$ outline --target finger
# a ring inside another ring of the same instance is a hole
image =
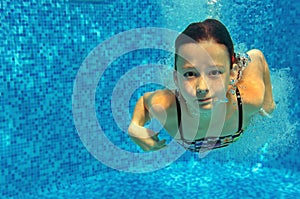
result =
[[[161,150],[162,149],[168,146],[165,144],[162,145],[153,147],[152,149],[151,147],[151,151]]]
[[[160,148],[164,146],[165,145],[167,144],[165,144],[166,142],[165,138],[164,140],[162,140],[158,142],[157,142],[155,146],[152,147],[154,148]]]
[[[160,133],[155,133],[153,137],[153,138],[155,141],[159,141],[158,134]]]
[[[160,145],[164,145],[166,143],[166,139],[164,139],[160,141],[159,142]]]
[[[166,144],[164,145],[160,148],[157,150],[160,150],[167,147],[169,145]]]

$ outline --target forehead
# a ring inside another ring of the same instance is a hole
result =
[[[192,64],[202,65],[205,64],[213,65],[218,64],[226,65],[230,64],[229,55],[228,51],[225,45],[216,43],[212,41],[203,41],[205,42],[193,43],[188,43],[183,45],[179,47],[178,52],[179,57],[185,59],[180,61],[188,62]]]

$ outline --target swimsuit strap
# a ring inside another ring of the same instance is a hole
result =
[[[238,89],[238,87],[236,87],[236,95],[238,104],[239,118],[238,129],[238,133],[242,131],[243,119],[243,115],[242,102],[241,95]]]
[[[175,98],[176,102],[177,114],[178,127],[180,135],[182,140],[184,140],[184,138],[182,132],[181,117],[181,109],[179,99],[178,101],[179,94],[177,90],[175,90]]]

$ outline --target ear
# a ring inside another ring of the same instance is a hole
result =
[[[230,78],[233,79],[237,79],[238,69],[238,65],[237,64],[233,64],[232,69],[230,71]]]
[[[179,87],[178,84],[179,86],[178,81],[178,73],[175,69],[173,72],[173,79],[175,84],[177,88]]]

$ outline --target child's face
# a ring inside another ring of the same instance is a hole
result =
[[[211,110],[214,101],[226,98],[226,96],[230,75],[230,62],[228,50],[224,45],[216,43],[213,41],[202,41],[199,43],[190,43],[182,45],[178,50],[177,69],[177,74],[174,75],[175,82],[179,89],[181,94],[187,103],[195,106],[199,106],[200,110],[207,111]],[[208,90],[208,92],[196,93],[197,89],[203,91]]]

